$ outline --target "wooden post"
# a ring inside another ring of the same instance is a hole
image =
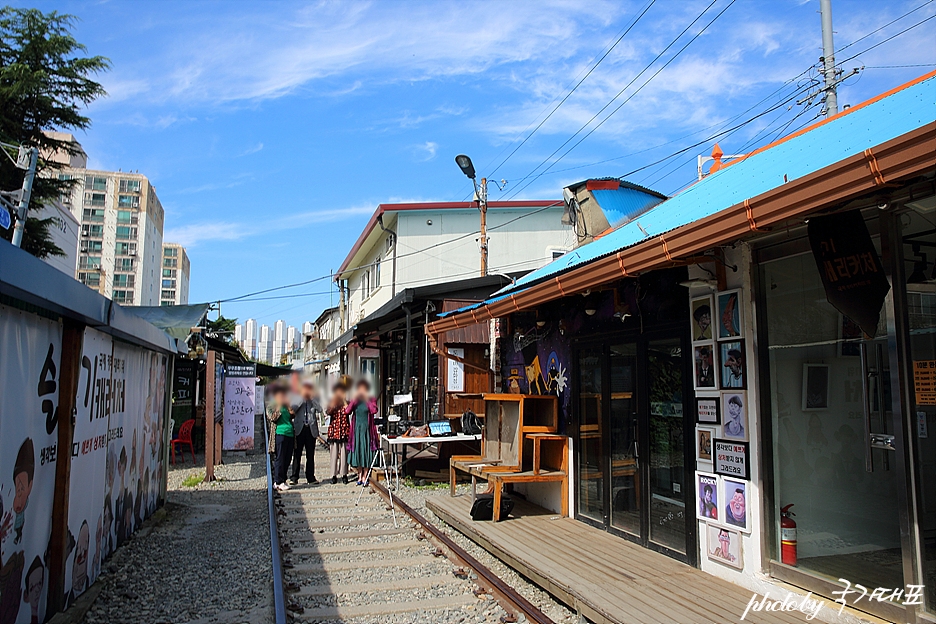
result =
[[[84,326],[66,319],[64,323],[60,364],[57,429],[57,452],[48,563],[49,579],[47,606],[47,616],[60,612],[64,606],[66,570],[70,476],[77,396],[78,390]]]
[[[213,350],[208,350],[207,355],[205,392],[206,392],[205,426],[206,430],[205,453],[206,469],[205,482],[215,481],[214,470],[215,428],[214,418],[215,410],[215,368],[216,352]]]

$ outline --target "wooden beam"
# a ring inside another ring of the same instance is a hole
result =
[[[57,453],[48,564],[49,578],[47,605],[47,616],[61,611],[64,605],[66,572],[70,475],[76,408],[82,352],[84,326],[67,319],[64,321],[60,367],[57,419]]]
[[[206,391],[205,426],[206,432],[205,451],[206,473],[204,481],[210,482],[215,480],[214,469],[215,429],[214,417],[215,411],[215,385],[217,381],[215,377],[216,352],[209,349],[207,354],[205,391]]]

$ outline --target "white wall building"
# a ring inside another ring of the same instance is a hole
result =
[[[56,245],[64,252],[64,256],[48,256],[42,260],[70,276],[75,276],[78,258],[79,239],[81,226],[73,214],[57,201],[52,204],[46,204],[34,213],[35,218],[40,219],[52,218],[52,223],[48,230],[52,241]]]
[[[454,280],[461,280],[480,275],[480,253],[479,244],[480,214],[475,202],[380,204],[335,275],[337,280],[346,281],[349,293],[346,328],[350,326],[378,308],[403,289]],[[487,222],[489,244],[488,274],[524,273],[540,267],[574,247],[575,237],[570,227],[562,225],[563,201],[528,201],[488,202]]]
[[[274,325],[272,341],[272,352],[273,364],[278,363],[286,351],[286,325],[284,320],[277,320]]]
[[[239,344],[248,357],[254,359],[258,359],[258,325],[255,319],[249,318],[245,323],[243,329],[243,341]]]
[[[161,306],[187,305],[189,297],[190,263],[186,250],[182,245],[175,243],[163,243],[162,260],[160,303]]]

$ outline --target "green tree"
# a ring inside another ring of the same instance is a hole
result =
[[[55,171],[64,166],[43,158],[57,151],[72,154],[79,152],[76,144],[50,138],[43,131],[72,131],[87,129],[92,121],[81,112],[87,105],[106,94],[104,88],[91,77],[109,68],[109,60],[100,56],[86,57],[86,48],[75,40],[70,32],[76,20],[74,16],[56,12],[44,13],[37,9],[0,8],[0,141],[19,145],[36,146],[41,150],[29,208],[32,212],[70,190],[77,180],[60,180]],[[22,247],[39,258],[64,254],[52,241],[48,229],[52,220],[28,217]],[[21,187],[24,171],[15,168],[5,157],[0,156],[0,190],[13,190]],[[12,230],[0,230],[0,236],[8,240],[12,239]]]
[[[237,318],[227,318],[220,315],[215,321],[208,321],[206,326],[208,334],[215,336],[231,344],[236,344],[234,337],[234,333],[237,322]]]

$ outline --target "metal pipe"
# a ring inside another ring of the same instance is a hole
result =
[[[836,85],[836,71],[834,57],[834,50],[832,21],[831,0],[820,0],[820,6],[823,52],[824,71],[823,69],[826,117],[835,115],[838,111]]]
[[[38,148],[32,147],[30,151],[28,166],[24,179],[20,200],[16,215],[17,220],[12,238],[12,244],[16,247],[21,247],[26,222],[28,213],[28,206],[31,198],[31,194],[37,166],[38,152]]]
[[[268,518],[270,531],[271,552],[275,617],[275,624],[287,624],[285,590],[283,580],[283,572],[280,541],[278,534],[278,527],[273,496],[273,486],[271,465],[269,452],[266,452]],[[264,412],[264,429],[267,451],[269,448],[269,430]]]

